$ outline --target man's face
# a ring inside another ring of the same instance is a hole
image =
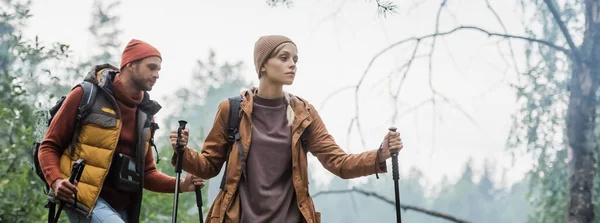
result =
[[[144,59],[137,64],[133,64],[132,69],[133,67],[132,78],[133,82],[139,90],[144,91],[151,91],[154,85],[159,77],[159,73],[161,66],[162,61],[159,57],[153,56]]]

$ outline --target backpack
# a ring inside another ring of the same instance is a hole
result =
[[[241,107],[242,95],[228,98],[229,104],[230,104],[228,124],[227,147],[227,154],[226,159],[225,168],[220,185],[220,189],[223,190],[225,185],[227,170],[227,164],[229,161],[229,157],[232,150],[233,144],[237,141],[238,148],[238,152],[241,160],[242,172],[243,176],[247,178],[246,171],[246,156],[242,146],[242,143],[240,142],[239,127],[241,119]],[[307,151],[307,138],[305,134],[308,130],[306,129],[303,133],[300,138],[301,143],[304,150]]]
[[[54,106],[47,111],[43,111],[39,114],[38,121],[36,125],[36,134],[37,136],[33,143],[32,160],[33,158],[33,167],[34,171],[44,184],[45,186],[45,194],[48,194],[50,187],[47,183],[39,163],[38,154],[40,145],[49,125],[66,98],[66,96],[62,96],[56,103]],[[73,146],[77,139],[81,122],[89,113],[96,99],[97,87],[96,85],[88,81],[84,81],[79,84],[83,89],[83,96],[79,106],[76,118],[74,135],[71,144],[71,148],[74,148]],[[71,91],[75,89],[75,86]]]
[[[44,192],[47,196],[50,190],[50,185],[47,183],[39,163],[38,155],[41,142],[50,124],[66,98],[66,96],[62,96],[56,103],[54,106],[47,111],[42,111],[38,112],[38,119],[36,125],[36,139],[33,143],[32,160],[33,158],[33,168],[35,173],[42,181],[45,187]],[[88,81],[84,81],[79,84],[83,89],[83,96],[80,102],[75,122],[74,136],[71,142],[71,154],[74,154],[74,145],[78,136],[81,122],[89,113],[96,99],[97,87],[96,85]],[[53,221],[56,214],[55,210],[57,204],[49,200],[44,207],[49,209],[48,220],[49,223]],[[75,86],[71,91],[75,89]]]

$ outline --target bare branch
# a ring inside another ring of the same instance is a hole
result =
[[[491,37],[493,36],[508,39],[518,39],[536,43],[547,46],[551,48],[562,52],[569,56],[571,52],[567,49],[545,40],[537,39],[530,37],[492,32],[482,28],[474,26],[460,26],[445,32],[439,32],[437,22],[436,25],[436,32],[432,34],[404,39],[390,45],[379,52],[373,57],[356,85],[343,88],[328,96],[321,107],[333,96],[345,90],[354,88],[355,106],[355,116],[352,118],[356,125],[363,148],[367,147],[365,141],[362,131],[360,119],[359,102],[359,91],[363,83],[366,76],[376,60],[382,55],[395,47],[411,41],[414,41],[418,43],[422,40],[430,38],[434,38],[434,43],[435,45],[435,38],[439,36],[443,36],[455,33],[455,32],[464,30],[477,31],[486,34]],[[434,89],[431,78],[432,74],[431,69],[431,58],[430,61],[430,73],[429,84],[433,94],[431,101],[435,107],[435,95],[440,96],[444,101],[449,102],[448,98],[446,96],[442,95]],[[458,104],[454,104],[453,106],[458,107],[461,112],[471,121],[474,122],[473,118]],[[444,6],[447,0],[444,0],[441,4],[437,19],[439,22],[439,15],[443,6]],[[430,57],[432,57],[434,45],[430,53]]]
[[[391,121],[396,120],[400,120],[405,116],[417,111],[419,109],[430,103],[433,103],[433,98],[429,98],[422,101],[416,105],[409,108],[407,110],[400,114],[396,114],[396,115],[391,117],[384,122],[385,125],[387,126],[389,124],[385,124],[385,123],[389,123]]]
[[[510,39],[518,39],[541,44],[545,45],[556,50],[560,51],[564,53],[568,56],[570,56],[570,51],[564,47],[558,46],[550,42],[543,40],[527,37],[515,35],[508,34],[504,34],[492,32],[482,28],[474,26],[460,26],[445,32],[435,33],[418,37],[413,37],[402,40],[392,44],[379,52],[374,56],[364,72],[361,81],[362,83],[362,80],[372,65],[375,60],[388,51],[395,47],[411,41],[419,41],[430,38],[438,36],[443,36],[455,33],[456,32],[465,30],[476,31],[487,34],[489,36],[493,36],[505,38]]]
[[[435,33],[419,37],[413,37],[402,40],[392,44],[379,52],[372,58],[355,87],[355,114],[354,119],[364,149],[365,146],[364,137],[362,133],[359,119],[358,96],[360,88],[368,72],[378,58],[385,53],[395,47],[411,41],[416,41],[417,43],[425,39],[452,34],[458,31],[467,30],[476,31],[487,34],[489,36],[493,36],[511,39],[519,39],[531,42],[542,44],[564,53],[568,56],[570,55],[570,51],[562,47],[547,41],[529,37],[491,32],[482,28],[474,26],[460,26],[445,32],[435,32]],[[439,93],[432,88],[434,93],[434,97],[432,97],[432,102],[435,107],[435,95],[439,95],[443,98],[447,99],[447,97]],[[473,120],[471,116],[466,113],[464,109],[459,109],[469,120]],[[453,105],[460,108],[460,105]],[[432,87],[431,82],[430,83],[430,87]]]
[[[403,74],[403,79],[402,77],[401,83],[403,82],[406,77],[407,73],[405,69],[410,66],[413,62],[419,59],[425,58],[428,55],[413,55],[412,57],[401,66],[388,74],[387,76],[383,77],[374,84],[373,85],[370,90],[371,92],[375,90],[376,87],[381,84],[387,80],[389,84],[391,81],[392,80],[401,74]],[[390,90],[390,95],[394,95],[391,92]],[[394,76],[392,75],[397,74]],[[403,71],[405,72],[400,72]]]
[[[488,9],[489,9],[501,26],[505,34],[508,34],[507,28],[505,26],[502,20],[495,10],[491,5],[491,4],[489,0],[486,0],[486,4]],[[518,67],[515,57],[511,40],[509,38],[508,43],[510,52],[513,63],[515,67],[515,69],[518,75],[520,73]]]
[[[438,36],[434,36],[432,42],[431,49],[429,53],[428,74],[428,84],[433,95],[432,98],[432,107],[433,112],[432,113],[433,117],[432,122],[433,126],[432,127],[433,131],[432,132],[432,143],[433,141],[432,148],[433,146],[432,152],[432,154],[435,149],[435,132],[436,127],[435,116],[435,111],[436,105],[435,96],[439,94],[435,89],[433,85],[433,71],[432,60],[436,42]],[[440,6],[436,15],[435,32],[435,33],[439,33],[439,25],[441,13],[443,9],[447,2],[447,0],[442,0],[442,2]]]
[[[327,101],[333,97],[334,96],[346,90],[352,89],[356,88],[356,85],[350,85],[352,86],[347,86],[339,89],[329,94],[324,100],[321,104],[319,110],[322,110],[324,107]]]
[[[370,197],[374,197],[377,199],[387,203],[391,205],[395,205],[395,201],[389,199],[385,197],[374,192],[367,191],[357,188],[346,190],[341,190],[321,191],[316,193],[311,197],[315,198],[321,195],[330,194],[342,194],[356,192]],[[411,210],[425,214],[436,217],[459,223],[468,223],[468,221],[457,218],[448,214],[430,210],[423,208],[411,205],[406,205],[400,204],[400,206],[404,211]]]
[[[433,36],[433,38],[430,52],[429,53],[429,62],[428,66],[429,74],[429,85],[431,89],[432,93],[436,94],[436,92],[433,86],[432,79],[432,60],[436,42],[437,38],[437,34],[436,36]],[[446,4],[448,0],[442,0],[442,3],[441,3],[436,16],[435,31],[435,33],[439,33],[439,23],[442,10]]]
[[[394,101],[394,112],[392,118],[392,123],[396,123],[396,117],[398,114],[398,108],[397,104],[398,100],[398,96],[402,87],[404,82],[405,82],[407,76],[413,61],[414,61],[419,45],[420,45],[418,41],[412,53],[411,57],[407,63],[407,67],[400,82],[395,94],[391,95]],[[390,82],[391,84],[391,79]]]
[[[348,127],[347,134],[348,138],[347,136],[346,146],[348,147],[350,145],[350,141],[351,137],[350,136],[352,127],[356,119],[357,118],[352,118],[350,122]]]
[[[544,0],[548,8],[551,12],[558,25],[566,40],[573,55],[574,60],[577,64],[581,64],[582,60],[582,57],[579,52],[577,47],[576,47],[568,30],[566,26],[562,20],[561,21],[560,15],[557,10],[555,6],[548,0]]]
[[[461,105],[456,102],[452,102],[448,97],[440,94],[438,94],[445,102],[451,105],[457,109],[466,116],[469,120],[471,122],[483,133],[484,133],[483,129],[478,125],[474,118],[470,115],[468,113]]]

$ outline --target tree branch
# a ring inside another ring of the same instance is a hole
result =
[[[426,39],[433,38],[435,43],[435,37],[452,34],[458,31],[465,31],[463,30],[476,31],[486,34],[491,37],[494,36],[509,39],[518,39],[537,43],[565,53],[568,57],[572,56],[570,50],[545,40],[538,39],[531,37],[522,36],[492,32],[482,28],[474,26],[460,26],[444,32],[439,32],[438,28],[439,16],[442,8],[445,4],[446,0],[443,1],[438,12],[438,17],[436,20],[436,31],[435,33],[418,37],[413,37],[401,40],[390,45],[379,52],[372,58],[356,85],[343,88],[329,95],[323,103],[322,107],[328,99],[345,90],[354,88],[355,108],[355,115],[353,119],[358,131],[363,148],[367,147],[363,136],[361,127],[359,105],[359,91],[366,76],[376,60],[385,53],[395,47],[411,41],[414,41],[418,43],[422,40]],[[433,88],[431,78],[431,59],[430,57],[430,66],[429,85],[432,90],[433,95],[432,98],[433,105],[435,106],[435,95],[439,96],[444,100],[442,101],[450,102],[447,97],[439,93]],[[461,112],[465,114],[470,121],[474,122],[473,118],[467,113],[458,104],[454,104],[455,107],[458,107]],[[433,48],[429,55],[431,57],[433,55]],[[415,51],[411,59],[414,59]]]
[[[391,85],[393,80],[402,74],[403,74],[402,78],[400,82],[400,87],[401,87],[407,75],[407,70],[404,69],[410,69],[412,63],[418,59],[421,59],[426,57],[428,55],[412,55],[410,60],[406,62],[401,66],[393,71],[390,72],[387,76],[383,77],[374,84],[373,85],[370,90],[371,92],[375,90],[379,85],[387,81],[388,85]],[[388,93],[393,96],[394,95],[392,91],[391,86]],[[398,88],[397,91],[401,91]],[[417,51],[412,51],[415,52]]]
[[[504,34],[492,32],[482,28],[474,26],[459,26],[448,31],[436,33],[431,34],[418,37],[413,37],[402,40],[392,44],[379,52],[373,57],[367,68],[364,72],[362,77],[360,83],[372,65],[375,60],[386,52],[397,46],[401,45],[410,41],[419,41],[430,38],[439,36],[443,36],[455,33],[456,32],[465,30],[476,31],[492,36],[500,37],[509,39],[518,39],[537,43],[542,44],[554,49],[562,52],[569,56],[571,55],[570,51],[564,47],[558,46],[550,42],[543,40],[527,37],[515,35],[508,34]]]
[[[319,110],[322,110],[324,107],[327,101],[331,99],[334,96],[346,90],[352,89],[356,88],[356,85],[350,85],[352,86],[347,86],[339,89],[331,93],[327,96],[325,98],[321,104]]]
[[[376,60],[385,53],[393,48],[408,42],[413,41],[418,43],[422,40],[452,34],[456,32],[465,30],[476,31],[492,36],[500,37],[510,39],[518,39],[541,44],[562,52],[569,56],[571,55],[569,50],[565,48],[544,40],[528,37],[509,34],[495,33],[479,27],[473,26],[460,26],[448,31],[442,32],[436,32],[432,34],[404,39],[390,45],[379,52],[372,58],[357,84],[355,87],[355,120],[363,146],[365,145],[363,136],[360,127],[358,103],[358,93],[363,82],[370,69]],[[471,116],[462,109],[460,105],[453,105],[459,108],[460,111],[465,114],[470,121],[474,122]],[[448,98],[436,91],[433,91],[435,95],[441,96],[444,101],[449,102]],[[434,99],[433,104],[435,104],[435,98],[431,98]]]
[[[502,20],[498,14],[492,6],[489,0],[486,0],[486,4],[488,9],[489,9],[496,19],[501,26],[505,34],[508,34],[507,28],[505,26]],[[518,75],[520,73],[518,67],[515,57],[513,49],[512,43],[509,38],[508,42],[510,53],[512,57],[513,63],[515,67],[515,71],[516,71]]]
[[[392,97],[394,101],[394,111],[392,119],[392,123],[395,123],[396,121],[395,117],[398,115],[398,110],[397,106],[398,98],[399,94],[404,82],[405,82],[407,75],[411,67],[412,63],[415,59],[416,53],[418,50],[419,45],[420,45],[418,41],[409,60],[406,64],[406,68],[404,72],[403,76],[396,91],[392,96]],[[391,85],[391,81],[390,79],[390,83]],[[391,86],[390,89],[391,91]]]
[[[574,60],[577,64],[581,64],[582,61],[582,57],[579,52],[577,47],[576,47],[568,30],[566,26],[562,20],[561,21],[560,15],[557,10],[555,6],[548,0],[544,0],[544,1],[548,8],[551,12],[560,29],[564,36],[571,50],[572,55]]]
[[[432,135],[432,154],[435,150],[435,128],[436,130],[435,113],[436,103],[435,96],[438,95],[442,96],[442,98],[447,98],[436,91],[433,85],[433,68],[432,64],[433,55],[435,48],[437,37],[438,36],[434,36],[432,42],[431,49],[429,53],[428,74],[428,84],[432,93],[432,111],[433,109],[432,116],[433,114],[432,123],[432,130],[433,128]],[[435,33],[439,33],[440,16],[443,9],[447,2],[447,0],[442,0],[440,6],[436,15],[435,29]]]
[[[321,195],[330,194],[340,194],[356,192],[370,197],[374,197],[379,200],[387,203],[391,205],[395,205],[395,201],[389,199],[385,197],[374,192],[367,191],[357,188],[346,190],[341,190],[321,191],[316,193],[311,197],[315,198]],[[406,205],[400,204],[400,206],[404,211],[408,210],[412,210],[418,212],[428,215],[440,218],[459,223],[468,223],[468,221],[460,219],[451,215],[435,211],[429,210],[419,207],[410,205]]]

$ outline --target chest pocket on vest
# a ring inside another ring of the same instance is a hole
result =
[[[89,114],[86,118],[84,122],[84,124],[93,124],[103,128],[113,128],[117,127],[117,120],[116,116],[113,115],[108,113],[98,113],[94,112]]]

